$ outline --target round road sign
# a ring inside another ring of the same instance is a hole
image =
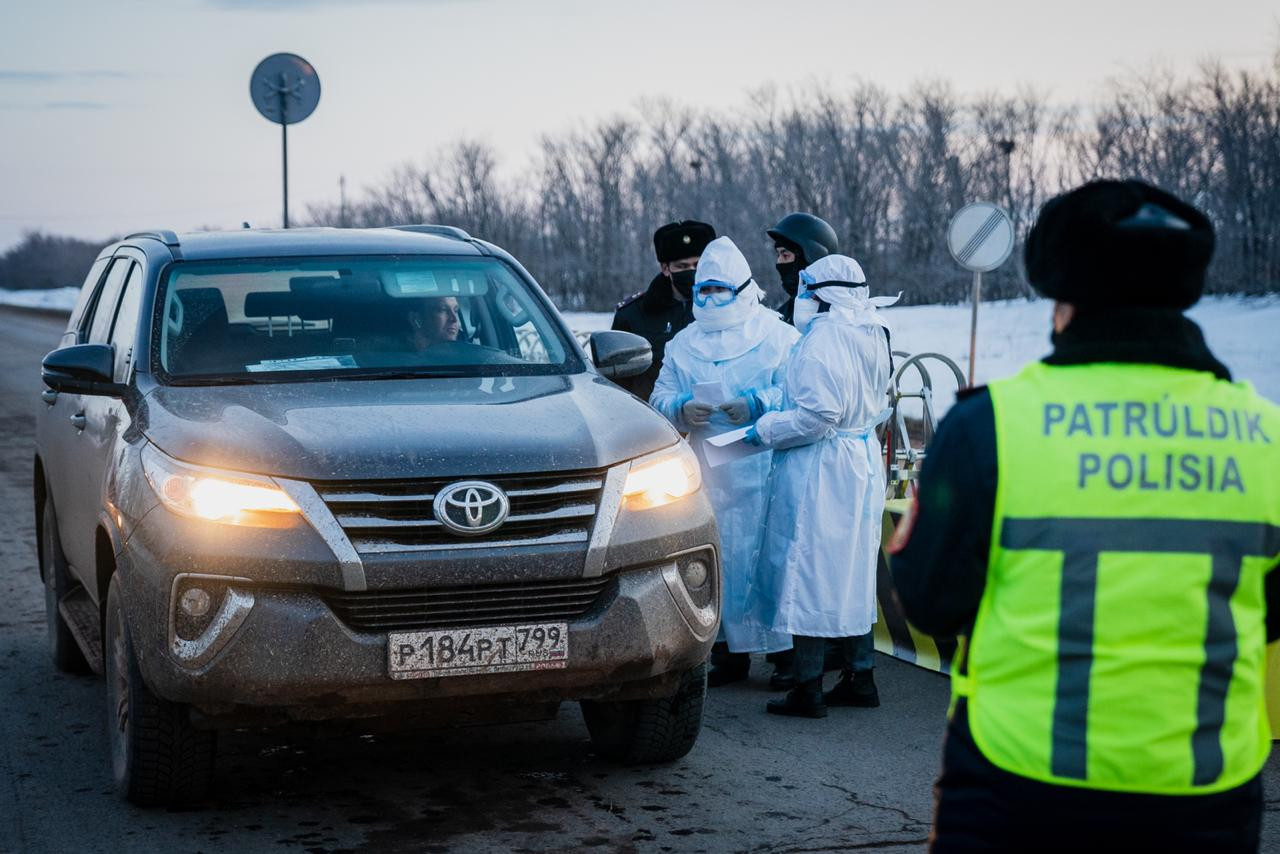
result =
[[[255,106],[264,117],[273,122],[283,124],[292,124],[302,121],[314,111],[320,96],[320,85],[317,73],[311,64],[299,56],[289,53],[280,53],[269,56],[260,62],[253,72],[250,83],[251,97]]]
[[[948,244],[951,254],[960,265],[974,272],[988,272],[999,267],[1008,259],[1014,244],[1014,228],[1009,215],[997,205],[986,202],[976,202],[965,206],[955,214],[948,230]]]

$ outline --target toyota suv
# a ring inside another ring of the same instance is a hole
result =
[[[166,231],[135,234],[105,249],[90,270],[59,347],[45,357],[33,485],[49,645],[55,667],[104,674],[115,782],[122,795],[137,804],[169,804],[202,798],[211,785],[217,730],[230,726],[375,718],[399,726],[436,726],[551,718],[563,701],[578,701],[597,753],[622,762],[665,762],[687,754],[700,731],[707,655],[719,622],[719,542],[714,517],[689,446],[661,416],[608,380],[642,372],[651,361],[647,341],[624,332],[596,332],[583,349],[536,282],[509,254],[456,228],[426,225],[364,230],[307,229],[178,235]]]

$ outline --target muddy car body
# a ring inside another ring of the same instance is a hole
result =
[[[105,672],[116,781],[123,795],[139,803],[169,803],[201,797],[210,783],[217,729],[240,724],[370,718],[396,723],[452,724],[550,717],[564,700],[579,700],[598,751],[624,761],[667,761],[688,752],[698,732],[704,686],[703,661],[716,632],[719,607],[718,540],[713,516],[688,447],[662,417],[606,379],[644,370],[648,344],[623,332],[595,333],[586,353],[529,274],[503,250],[445,226],[398,229],[254,231],[178,236],[168,231],[135,235],[105,249],[88,276],[59,348],[45,357],[33,491],[51,651],[57,667]]]

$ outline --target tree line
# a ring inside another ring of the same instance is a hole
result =
[[[815,86],[804,92],[758,91],[733,113],[696,110],[660,100],[572,132],[542,138],[527,168],[504,172],[493,148],[475,140],[459,140],[420,163],[405,164],[350,203],[336,201],[309,208],[310,224],[354,227],[427,222],[457,225],[514,253],[564,309],[601,310],[644,287],[656,271],[650,235],[657,226],[674,219],[704,219],[739,243],[762,285],[779,296],[766,228],[790,210],[812,211],[832,222],[845,251],[862,261],[875,292],[902,292],[909,303],[964,301],[972,280],[948,254],[944,234],[951,215],[966,202],[983,198],[1008,208],[1022,240],[1042,203],[1055,193],[1096,177],[1142,178],[1187,198],[1210,214],[1218,230],[1218,246],[1210,277],[1209,292],[1253,294],[1280,291],[1280,51],[1271,67],[1234,72],[1210,63],[1188,78],[1155,72],[1114,84],[1094,106],[1063,108],[1036,92],[965,97],[943,82],[923,83],[898,96],[871,82],[842,89]],[[101,244],[35,232],[0,257],[0,287],[23,288],[77,285]],[[984,294],[993,297],[1029,296],[1018,243],[1011,261],[985,279]]]
[[[456,225],[505,247],[524,263],[563,309],[604,309],[645,286],[656,270],[650,235],[657,226],[672,219],[704,219],[739,243],[761,284],[778,294],[767,227],[791,210],[812,211],[832,222],[845,251],[861,261],[877,293],[902,291],[910,303],[964,301],[972,280],[948,255],[945,230],[954,211],[971,200],[991,200],[1008,208],[1017,227],[1020,242],[1009,264],[985,279],[984,294],[1004,298],[1030,294],[1021,264],[1021,241],[1044,200],[1094,177],[1143,178],[1192,201],[1210,214],[1219,232],[1209,291],[1251,294],[1280,290],[1280,53],[1273,68],[1240,71],[1208,64],[1190,79],[1156,73],[1117,83],[1091,108],[1059,108],[1035,92],[963,98],[945,83],[920,84],[899,97],[870,82],[843,91],[820,87],[802,94],[763,90],[734,114],[700,111],[658,101],[575,132],[543,138],[528,169],[505,177],[494,149],[479,141],[461,140],[419,164],[406,164],[354,203],[313,206],[309,216],[315,224],[364,226],[427,221]]]

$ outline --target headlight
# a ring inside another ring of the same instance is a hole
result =
[[[182,515],[218,523],[262,527],[279,527],[293,523],[300,511],[296,503],[268,477],[230,472],[184,464],[167,456],[148,443],[142,451],[143,469],[150,484],[161,501],[169,510]]]
[[[626,507],[637,510],[663,506],[696,492],[701,486],[701,475],[697,458],[688,444],[682,441],[671,448],[633,460],[624,485],[623,494]]]

